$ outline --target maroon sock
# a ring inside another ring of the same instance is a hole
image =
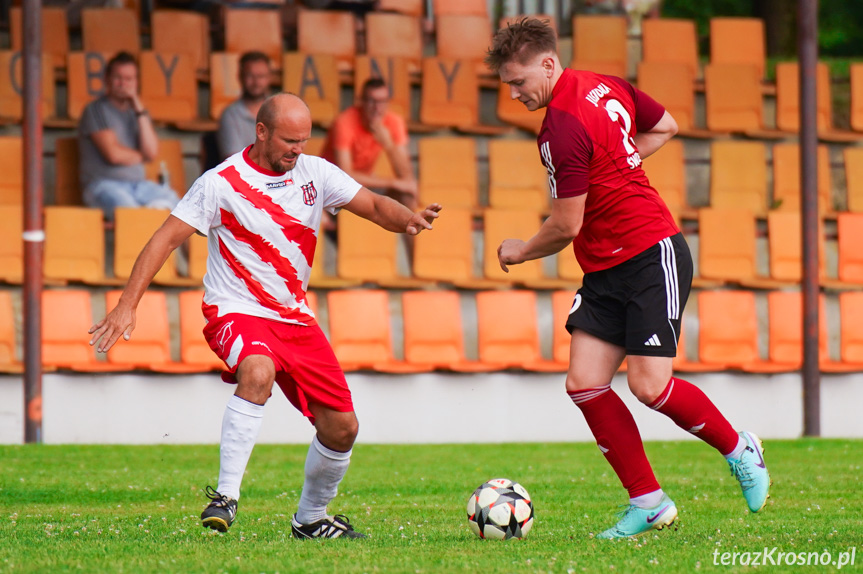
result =
[[[696,386],[684,380],[672,377],[664,391],[660,395],[649,407],[669,417],[680,427],[693,434],[718,450],[721,454],[726,455],[732,452],[737,445],[739,436],[727,420],[705,394]]]
[[[581,409],[599,447],[617,475],[631,498],[654,492],[660,488],[645,454],[640,434],[632,415],[618,395],[612,391],[610,385],[586,389],[568,393],[573,402]]]

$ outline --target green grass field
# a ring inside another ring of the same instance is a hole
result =
[[[483,572],[668,572],[753,570],[749,567],[713,565],[723,552],[757,552],[776,547],[778,552],[831,553],[833,561],[856,545],[855,564],[842,570],[859,571],[863,563],[862,442],[842,440],[767,441],[766,458],[774,480],[772,496],[762,513],[750,515],[722,457],[699,442],[646,444],[658,478],[681,510],[677,528],[633,540],[603,541],[591,537],[613,523],[617,506],[625,502],[625,493],[594,444],[542,444],[405,446],[357,445],[351,467],[330,512],[348,514],[355,526],[371,536],[367,540],[296,541],[291,538],[289,521],[297,503],[306,448],[298,446],[258,445],[248,468],[237,521],[227,535],[200,528],[199,515],[204,505],[203,487],[217,482],[218,446],[0,446],[0,572]],[[530,535],[522,541],[482,541],[468,531],[464,508],[467,497],[478,484],[501,475],[525,484],[534,499],[536,520]],[[770,570],[835,571],[835,566],[770,566]]]

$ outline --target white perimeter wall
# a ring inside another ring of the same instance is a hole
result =
[[[563,375],[510,373],[476,374],[429,374],[402,376],[360,373],[347,375],[360,422],[359,442],[377,443],[550,442],[588,441],[593,440],[579,410],[572,404],[563,390]],[[55,374],[46,374],[43,381],[43,441],[50,444],[65,443],[141,444],[218,443],[224,406],[234,387],[221,382],[217,374],[168,376],[132,374],[112,375]],[[764,438],[795,438],[802,434],[802,393],[799,373],[766,376],[735,373],[710,373],[687,377],[707,393],[737,429],[752,430]],[[826,437],[863,437],[863,421],[856,409],[863,401],[863,374],[822,376],[822,435]],[[308,443],[314,430],[277,389],[268,404],[259,443]],[[0,444],[23,444],[23,383],[20,377],[0,376]],[[625,378],[619,374],[612,385],[633,412],[645,441],[692,438],[664,417],[637,402],[627,389]]]

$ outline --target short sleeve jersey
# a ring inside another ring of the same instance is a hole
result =
[[[132,107],[122,111],[112,104],[104,95],[85,106],[78,128],[80,184],[85,187],[91,182],[105,179],[125,181],[142,181],[146,178],[143,163],[131,165],[117,165],[109,163],[102,155],[90,137],[93,133],[109,129],[115,132],[118,142],[124,146],[133,149],[139,149],[139,133],[138,120]]]
[[[537,141],[542,161],[548,172],[550,192],[553,198],[564,198],[587,194],[583,224],[573,244],[578,262],[585,272],[599,271],[624,262],[679,230],[667,207],[646,177],[633,137],[639,132],[652,129],[664,115],[664,108],[647,95],[620,78],[583,71],[566,69],[554,88]]]
[[[314,314],[305,299],[323,208],[333,213],[354,198],[361,186],[337,167],[320,158],[303,154],[299,156],[293,169],[285,173],[272,172],[257,165],[248,157],[250,146],[199,177],[171,214],[208,236],[209,252],[205,277],[204,313],[207,318],[238,313],[307,326],[315,324]]]
[[[359,172],[368,174],[372,173],[377,159],[383,148],[375,139],[373,135],[362,125],[361,110],[356,106],[352,106],[340,114],[335,120],[328,134],[322,155],[326,160],[335,161],[335,150],[346,150],[350,151],[353,169]],[[409,143],[406,125],[403,118],[392,112],[387,112],[383,118],[383,123],[389,132],[394,145],[399,146]]]

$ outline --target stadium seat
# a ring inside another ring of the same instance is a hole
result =
[[[419,365],[428,365],[438,369],[462,372],[483,372],[497,370],[502,366],[488,364],[477,361],[468,361],[465,356],[461,306],[459,292],[452,290],[443,291],[405,291],[402,296],[402,310],[404,330],[404,350],[405,360],[409,363]]]
[[[777,128],[784,131],[797,133],[800,128],[800,117],[799,100],[800,96],[799,77],[799,67],[797,62],[778,62],[776,66],[776,120]],[[818,134],[827,134],[833,131],[832,108],[832,101],[829,71],[826,63],[818,62],[816,70],[817,109],[816,120]]]
[[[526,14],[518,14],[501,17],[498,22],[498,30],[502,29],[513,23],[515,23],[527,17],[535,18],[544,21],[551,26],[559,36],[559,29],[556,16],[554,14],[544,13],[538,13]]]
[[[465,15],[482,16],[488,18],[488,6],[486,0],[432,0],[432,10],[436,19],[442,16],[455,15]]]
[[[354,69],[354,60],[357,51],[356,40],[356,23],[354,14],[350,11],[334,10],[316,10],[298,9],[298,51],[304,54],[314,55],[323,54],[335,57],[339,71],[349,71]]]
[[[543,360],[540,350],[537,310],[537,301],[535,292],[522,290],[503,290],[499,291],[484,291],[476,294],[478,342],[479,361],[489,364],[498,364],[505,368],[517,368],[531,371],[550,372],[560,372],[565,369],[557,361]]]
[[[863,244],[863,213],[840,213],[837,218],[838,252],[838,277],[840,281],[858,286],[863,285],[863,252],[861,248]]]
[[[83,202],[79,176],[79,157],[77,137],[66,137],[55,139],[55,155],[54,168],[55,176],[54,205],[82,205]]]
[[[755,293],[751,291],[714,291],[707,290],[698,292],[699,332],[699,358],[706,364],[722,365],[722,368],[743,370],[762,373],[781,372],[790,370],[787,365],[778,365],[760,358],[758,344],[758,325]]]
[[[479,200],[476,145],[476,139],[471,137],[426,137],[418,140],[419,203],[425,205],[436,202],[448,207],[469,208],[479,208]]]
[[[178,294],[179,306],[180,340],[180,350],[182,364],[199,366],[200,370],[225,370],[225,365],[211,349],[203,335],[203,329],[206,323],[202,311],[202,303],[204,291],[194,290],[184,290]]]
[[[544,212],[549,210],[548,174],[540,159],[536,141],[521,139],[490,139],[488,143],[489,185],[489,204],[491,208],[512,209],[522,209],[528,211]]]
[[[758,18],[713,17],[710,21],[710,64],[741,64],[755,66],[758,81],[764,78],[765,74],[766,47],[764,21]]]
[[[44,275],[47,280],[62,281],[77,281],[93,284],[105,284],[105,243],[103,225],[103,213],[101,209],[71,206],[45,206],[44,211],[45,241],[44,248]]]
[[[573,305],[575,293],[571,290],[560,290],[552,293],[552,321],[553,325],[552,348],[552,360],[560,365],[563,370],[568,370],[571,347],[571,336],[566,327],[566,323]]]
[[[573,248],[570,245],[559,251],[556,257],[557,271],[557,275],[558,279],[565,281],[576,287],[582,284],[584,273],[579,264],[574,254]]]
[[[414,72],[419,71],[423,57],[423,38],[421,21],[419,17],[395,13],[371,12],[366,15],[366,54],[371,57],[379,58],[394,57],[404,58],[408,61],[409,71]]]
[[[114,267],[114,275],[119,279],[127,280],[131,273],[134,263],[141,251],[155,231],[161,226],[169,214],[169,210],[163,209],[133,208],[116,208],[115,213]],[[179,277],[176,270],[176,253],[172,253],[155,276],[153,281],[157,284],[165,285],[196,286],[200,284],[196,280]]]
[[[626,78],[627,74],[627,23],[625,17],[613,15],[575,15],[572,20],[573,32],[571,68],[584,70]]]
[[[711,142],[710,161],[710,206],[718,209],[741,208],[750,210],[758,217],[765,217],[767,210],[767,168],[766,149],[763,142],[750,141],[726,140]]]
[[[296,52],[290,52],[283,55],[283,75],[282,87],[283,91],[296,94],[303,99],[310,109],[313,122],[325,125],[329,125],[338,114],[340,110],[340,90],[338,74],[335,57],[328,55],[307,55]]]
[[[189,277],[198,281],[202,281],[206,271],[207,260],[208,256],[208,238],[195,233],[189,239],[188,268]]]
[[[398,270],[398,244],[400,237],[396,234],[386,230],[371,222],[342,209],[338,216],[338,240],[337,273],[340,278],[364,282],[370,282],[387,287],[400,287],[407,288],[423,286],[428,282],[401,276]]]
[[[686,339],[687,330],[683,327],[683,321],[681,321],[681,331],[678,342],[677,353],[672,362],[672,367],[675,372],[690,373],[720,371],[726,368],[724,364],[719,364],[715,363],[707,364],[700,361],[700,359],[694,360],[690,360],[687,355],[687,350],[689,346]]]
[[[773,199],[773,207],[780,210],[801,211],[800,170],[800,149],[797,143],[779,143],[773,146],[773,178],[774,182]],[[817,168],[818,208],[821,216],[835,214],[832,198],[832,182],[828,147],[820,144],[817,150]]]
[[[20,123],[23,118],[23,60],[20,52],[5,51],[0,51],[0,72],[4,80],[0,82],[0,123]],[[51,61],[47,58],[42,60],[42,119],[47,120],[56,116],[55,107],[56,103],[54,79]]]
[[[4,205],[0,204],[0,221],[5,222],[0,228],[0,281],[5,283],[20,284],[23,280],[23,241],[22,237],[23,229],[23,205]]]
[[[388,291],[363,289],[330,291],[327,296],[328,306],[330,340],[334,351],[344,371],[367,370],[394,373],[408,373],[427,372],[432,370],[432,365],[421,365],[395,360],[393,355]]]
[[[759,70],[755,65],[749,64],[713,63],[705,67],[706,126],[709,130],[715,132],[746,132],[759,133],[765,131]]]
[[[238,78],[240,54],[220,52],[213,52],[210,57],[210,118],[217,121],[225,107],[241,96],[241,86]]]
[[[5,290],[0,291],[0,373],[19,373],[23,372],[23,364],[18,360],[16,355],[17,351],[16,336],[15,315],[11,295],[11,291]]]
[[[22,205],[24,194],[23,188],[24,184],[23,161],[23,141],[21,136],[0,136],[0,205]]]
[[[198,117],[198,97],[195,64],[189,55],[178,53],[159,53],[146,51],[141,53],[139,60],[140,78],[140,95],[153,120],[171,122],[191,121]]]
[[[141,45],[138,18],[134,10],[122,8],[84,8],[81,13],[82,43],[84,52],[103,52],[112,56],[121,51],[125,51],[137,56],[141,50]]]
[[[673,65],[677,64],[685,66],[693,80],[697,78],[699,73],[698,39],[694,20],[667,18],[647,18],[642,21],[642,44],[643,58],[642,63]],[[654,94],[648,90],[647,93]]]
[[[354,73],[354,96],[358,102],[361,96],[362,87],[370,77],[380,77],[385,81],[390,91],[390,101],[388,105],[389,110],[408,121],[411,115],[411,88],[408,67],[408,62],[405,58],[389,57],[373,57],[365,55],[358,55],[355,60]]]
[[[111,364],[96,359],[96,346],[89,346],[90,335],[87,330],[95,323],[92,314],[89,290],[42,290],[42,364],[49,368],[58,368],[89,372],[112,372],[130,370],[130,365]]]
[[[148,290],[142,296],[137,306],[135,327],[129,340],[120,339],[107,353],[108,363],[130,365],[134,368],[173,373],[188,373],[209,370],[201,365],[189,365],[171,360],[171,338],[166,294],[161,291]],[[113,290],[106,293],[106,310],[110,310],[117,306],[122,290]]]
[[[155,9],[151,13],[151,48],[153,52],[165,54],[184,54],[190,58],[194,69],[198,74],[209,72],[211,47],[208,19],[206,15],[198,12],[182,10]]]
[[[676,120],[680,134],[691,134],[697,136],[708,135],[695,128],[695,88],[694,83],[695,77],[687,65],[680,63],[646,62],[638,63],[637,71],[638,75],[638,87],[663,105]]]
[[[147,179],[159,183],[163,177],[167,176],[167,183],[181,198],[187,190],[185,179],[185,171],[183,163],[182,142],[178,139],[161,138],[159,142],[158,155],[154,160],[145,164],[145,174]]]
[[[249,51],[261,51],[269,57],[274,68],[278,69],[282,64],[282,56],[283,48],[281,28],[281,22],[277,11],[265,9],[228,9],[223,10],[224,18],[224,40],[225,51],[236,54],[242,54]]]
[[[84,107],[93,100],[103,94],[105,90],[105,67],[108,60],[112,55],[100,52],[70,52],[67,64],[67,115],[74,120],[80,120]]]
[[[426,0],[378,0],[376,3],[376,10],[384,12],[396,12],[416,17],[423,17]]]
[[[846,181],[847,201],[847,210],[858,213],[863,212],[863,148],[857,147],[846,147],[843,151]]]
[[[649,179],[651,186],[655,188],[671,212],[677,216],[692,217],[695,213],[688,200],[683,142],[679,139],[672,139],[659,148],[655,153],[644,159],[643,168]]]
[[[802,279],[802,224],[799,212],[783,211],[772,211],[767,214],[769,266],[771,279],[799,284]],[[820,280],[824,280],[826,276],[824,235],[823,230],[819,229],[819,256]]]
[[[470,61],[460,60],[449,60],[438,58],[425,58],[422,62],[422,85],[419,117],[422,123],[429,126],[448,127],[466,127],[475,126],[479,121],[479,90],[477,78],[472,69]]]
[[[527,130],[537,135],[541,128],[545,115],[543,110],[538,110],[530,111],[517,99],[512,98],[509,86],[501,82],[498,89],[497,116],[501,121]]]
[[[42,6],[40,10],[41,20],[42,53],[47,57],[54,69],[64,69],[66,65],[66,58],[70,50],[69,31],[65,7],[51,6]],[[18,6],[11,6],[10,11],[10,25],[11,47],[13,51],[20,52],[23,46],[22,19],[22,9]]]
[[[851,87],[850,102],[850,125],[853,130],[859,132],[863,131],[863,63],[852,63],[850,66],[850,83]]]
[[[863,371],[863,292],[856,291],[852,292],[841,292],[838,296],[841,320],[840,327],[840,354],[842,362],[859,365]]]
[[[347,279],[333,275],[329,271],[329,264],[328,245],[329,241],[320,229],[317,235],[317,242],[316,246],[308,284],[309,288],[330,289],[336,289],[352,287],[357,287],[362,284],[362,281],[357,279]]]
[[[487,15],[455,14],[442,14],[436,17],[435,25],[437,57],[450,60],[466,60],[472,62],[476,75],[489,75],[490,71],[482,61],[491,43],[492,33],[491,23]]]

